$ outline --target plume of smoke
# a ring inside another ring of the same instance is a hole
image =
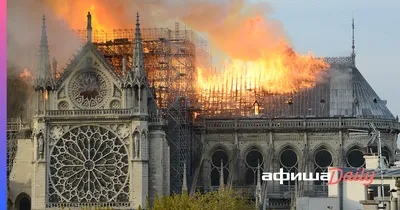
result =
[[[65,22],[56,19],[52,10],[44,5],[40,0],[14,0],[8,1],[7,24],[7,74],[7,109],[8,117],[19,117],[22,111],[25,118],[27,112],[30,112],[32,107],[26,107],[29,103],[29,95],[34,91],[30,80],[21,79],[19,74],[24,68],[28,69],[34,77],[37,70],[38,53],[41,35],[42,15],[46,15],[47,35],[49,43],[50,56],[57,58],[59,64],[65,64],[76,50],[78,50],[81,44],[76,36],[71,31]]]
[[[59,64],[65,64],[74,52],[79,49],[81,44],[79,40],[64,21],[56,19],[52,9],[49,8],[39,0],[15,0],[11,1],[8,1],[7,32],[8,44],[7,48],[8,64],[20,67],[15,70],[20,71],[27,67],[32,71],[36,71],[37,57],[40,43],[42,20],[42,14],[46,15],[47,35],[49,43],[50,56],[55,57],[58,61]]]
[[[68,1],[60,0],[45,0],[46,5],[53,9],[58,19],[63,19],[73,28],[85,29],[85,23],[84,19],[87,11],[92,11],[93,29],[100,30],[122,28],[133,28],[135,23],[136,10],[140,12],[142,25],[146,27],[170,27],[174,21],[179,20],[191,28],[198,32],[205,33],[215,47],[224,52],[230,57],[234,59],[249,60],[254,60],[266,57],[277,45],[280,40],[285,40],[281,24],[277,21],[263,18],[273,10],[265,3],[249,3],[244,0],[187,0],[183,1],[173,0],[121,0],[117,1],[101,0],[85,0],[87,1],[73,0]]]
[[[351,83],[353,75],[352,72],[351,68],[347,68],[339,67],[332,66],[329,70],[327,76],[327,80],[331,81],[330,82],[331,89],[346,89],[351,88]]]
[[[23,119],[27,119],[29,113],[31,113],[31,107],[26,107],[32,103],[27,103],[30,98],[29,96],[33,93],[32,85],[29,80],[25,80],[20,78],[20,76],[17,72],[17,66],[8,66],[7,71],[7,110],[7,114],[8,118],[16,118],[22,115]]]

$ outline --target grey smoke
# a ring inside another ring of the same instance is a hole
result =
[[[25,68],[29,68],[32,71],[36,71],[37,60],[37,56],[39,48],[41,35],[42,15],[46,15],[47,35],[49,43],[50,54],[51,58],[55,56],[58,61],[59,65],[65,64],[71,56],[82,44],[77,37],[67,26],[67,24],[60,20],[56,19],[52,11],[52,10],[35,0],[15,0],[11,1],[8,1],[7,22],[7,32],[8,44],[7,48],[8,64],[19,67],[16,71],[21,71]]]

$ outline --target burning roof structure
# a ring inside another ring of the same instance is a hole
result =
[[[355,56],[318,58],[303,56],[289,56],[282,59],[292,59],[288,62],[279,60],[268,63],[243,63],[232,61],[220,75],[210,70],[211,56],[206,42],[190,30],[180,30],[177,23],[175,30],[164,28],[147,28],[142,31],[146,70],[158,104],[162,108],[166,109],[179,98],[184,98],[188,110],[194,111],[196,116],[202,116],[210,118],[233,117],[299,118],[306,117],[368,117],[390,119],[395,119],[386,106],[386,102],[379,97],[365,79],[355,65]],[[132,58],[134,34],[134,29],[118,29],[108,33],[98,31],[94,33],[94,43],[109,62],[114,66],[117,73],[122,76],[122,58],[127,57],[129,62]],[[85,39],[86,30],[75,31],[81,38]]]

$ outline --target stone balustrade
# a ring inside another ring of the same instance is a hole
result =
[[[213,119],[205,120],[205,129],[208,131],[217,130],[215,131],[228,130],[247,130],[251,129],[264,130],[283,130],[288,129],[293,130],[320,129],[369,129],[369,123],[374,123],[377,128],[386,130],[391,129],[396,130],[398,133],[400,130],[400,123],[394,120],[389,120],[373,118],[339,118],[326,118],[292,119],[238,119],[216,120]]]
[[[48,203],[46,204],[46,208],[53,209],[72,208],[80,208],[84,209],[86,207],[104,207],[117,208],[121,208],[121,207],[125,209],[125,208],[130,207],[130,203],[128,202],[115,202],[111,203],[112,202],[108,203]]]
[[[147,115],[147,109],[143,108],[133,108],[129,109],[107,109],[85,110],[46,110],[45,112],[41,112],[41,115],[45,117],[69,117],[90,116],[134,116]]]

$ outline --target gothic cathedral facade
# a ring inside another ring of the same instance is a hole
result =
[[[60,77],[56,78],[56,62],[50,63],[45,21],[43,16],[42,35],[40,49],[38,75],[35,82],[35,113],[32,132],[33,142],[33,155],[31,181],[31,202],[33,210],[64,207],[77,209],[89,203],[112,207],[116,209],[137,209],[139,205],[145,208],[147,196],[151,201],[156,195],[169,194],[169,148],[165,135],[163,117],[154,101],[145,73],[139,20],[137,20],[135,36],[135,46],[132,69],[126,69],[126,58],[122,58],[124,65],[122,76],[117,74],[110,63],[100,54],[91,42],[91,17],[89,12],[88,17],[88,36],[87,42],[76,57],[67,67]]]

